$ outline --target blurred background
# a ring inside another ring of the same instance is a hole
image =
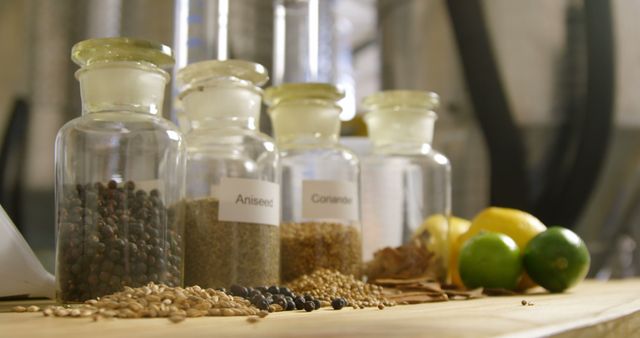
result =
[[[414,89],[436,91],[442,98],[434,146],[450,158],[453,168],[453,214],[469,218],[488,205],[515,207],[532,212],[548,225],[561,225],[574,229],[584,238],[593,255],[591,276],[614,278],[638,275],[640,257],[636,245],[640,237],[640,152],[640,64],[640,44],[636,42],[640,1],[568,0],[196,0],[0,0],[0,61],[3,65],[0,80],[0,201],[45,265],[52,272],[54,251],[53,144],[57,130],[67,121],[81,114],[79,89],[73,74],[77,68],[68,57],[73,43],[93,37],[129,36],[157,41],[174,47],[178,67],[200,60],[235,58],[257,61],[270,69],[272,84],[295,81],[319,81],[335,83],[345,89],[347,96],[343,101],[344,137],[366,136],[359,103],[364,96],[383,89]],[[181,114],[173,107],[174,85],[168,87],[164,116],[178,122]],[[265,133],[271,131],[267,117],[260,122]]]

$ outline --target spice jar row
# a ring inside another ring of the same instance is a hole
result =
[[[176,286],[184,284],[217,287],[279,284],[324,267],[359,276],[362,268],[362,232],[360,210],[361,163],[354,153],[339,144],[341,90],[330,84],[298,83],[260,89],[268,80],[267,70],[259,64],[241,60],[207,61],[191,64],[178,72],[181,128],[161,117],[164,88],[170,77],[164,69],[174,63],[168,46],[127,38],[85,40],[73,46],[72,59],[82,68],[76,72],[82,95],[82,115],[61,127],[56,140],[56,193],[57,243],[56,264],[57,298],[63,302],[76,302],[152,282]],[[427,141],[408,138],[401,152],[389,151],[396,137],[407,137],[401,126],[413,128],[413,135],[421,134],[421,127],[433,128],[434,113],[422,92],[405,92],[412,106],[403,108],[402,94],[388,93],[375,100],[382,108],[373,107],[368,122],[382,157],[430,157]],[[263,98],[269,109],[276,140],[257,130]],[[434,184],[431,176],[418,175],[422,181],[405,181],[414,195]],[[447,201],[434,211],[446,215]],[[399,127],[394,116],[418,116],[404,119]],[[387,203],[384,195],[379,196],[381,208]],[[429,202],[420,200],[418,212]],[[409,144],[421,146],[408,153]],[[447,175],[438,178],[446,186]]]

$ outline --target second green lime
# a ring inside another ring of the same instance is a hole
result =
[[[589,252],[585,244],[579,236],[570,230],[560,227],[552,227],[538,235],[531,240],[526,247],[523,254],[523,263],[528,273],[534,281],[546,289],[552,292],[561,292],[576,285],[585,278],[589,270],[590,262],[590,257]]]

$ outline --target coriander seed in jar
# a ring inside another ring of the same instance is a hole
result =
[[[359,202],[359,161],[355,154],[338,143],[340,128],[340,108],[337,103],[345,94],[331,84],[317,83],[288,83],[265,90],[265,98],[273,124],[274,132],[280,152],[282,168],[282,196],[281,253],[281,281],[286,282],[323,268],[357,276],[361,275],[361,251],[362,247]]]

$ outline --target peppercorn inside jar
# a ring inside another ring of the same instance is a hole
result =
[[[81,86],[83,105],[82,115],[61,127],[56,140],[56,222],[57,226],[56,275],[56,296],[59,302],[80,302],[119,291],[125,286],[139,286],[152,282],[181,286],[183,277],[184,168],[185,164],[183,139],[177,127],[161,117],[164,88],[169,76],[160,66],[172,65],[173,61],[169,47],[145,41],[123,38],[84,40],[73,47],[72,56],[74,61],[82,67],[76,74]]]

